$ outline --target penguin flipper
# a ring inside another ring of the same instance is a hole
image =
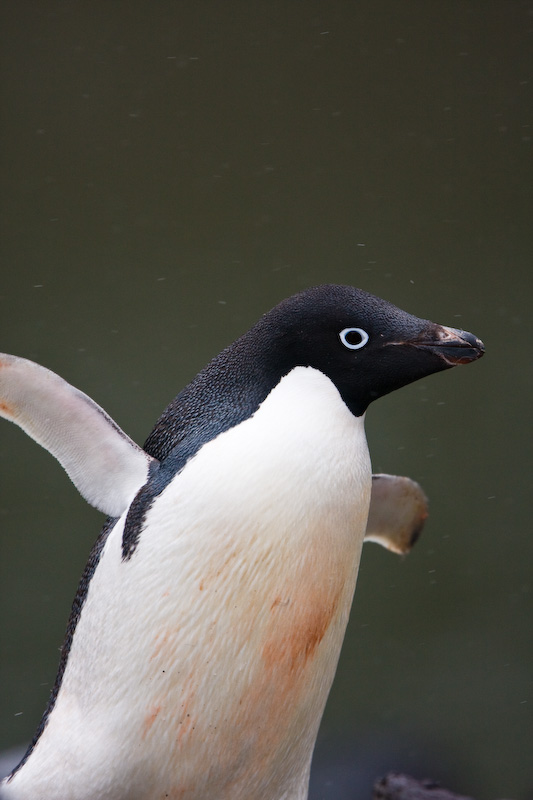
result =
[[[127,436],[100,406],[89,397],[49,370],[31,361],[10,355],[0,354],[0,416],[15,423],[59,461],[85,500],[109,516],[119,517],[129,506],[135,494],[146,482],[151,464],[156,462]]]
[[[384,474],[373,474],[372,479],[372,488],[370,506],[366,532],[364,540],[375,542],[398,554],[405,554],[409,552],[419,537],[428,514],[428,501],[420,485],[409,478]]]

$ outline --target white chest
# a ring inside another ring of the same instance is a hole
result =
[[[121,562],[122,520],[111,533],[91,584],[78,626],[59,697],[42,738],[14,785],[44,768],[51,778],[43,798],[156,798],[305,798],[309,767],[316,734],[335,671],[354,591],[370,496],[371,473],[362,420],[350,414],[332,383],[315,369],[297,368],[278,385],[253,417],[204,446],[155,502],[147,515],[138,546],[130,561]],[[72,766],[73,780],[64,779],[66,762]]]

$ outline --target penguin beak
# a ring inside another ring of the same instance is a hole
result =
[[[435,325],[428,332],[427,328],[422,338],[408,342],[418,348],[431,351],[442,359],[447,365],[452,366],[469,363],[482,357],[485,351],[483,342],[473,334],[465,331],[445,326]]]

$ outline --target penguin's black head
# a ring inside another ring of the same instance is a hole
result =
[[[484,352],[483,343],[471,334],[414,317],[382,299],[350,286],[322,285],[288,298],[262,317],[256,325],[217,355],[169,405],[162,414],[144,445],[145,451],[160,461],[175,453],[168,474],[173,475],[206,442],[251,416],[283,377],[297,366],[313,367],[329,377],[354,415],[361,416],[373,400],[427,375],[479,358]]]
[[[271,347],[272,364],[286,372],[296,366],[309,366],[318,369],[332,380],[352,413],[361,416],[372,401],[392,391],[435,372],[475,360],[483,355],[484,344],[472,334],[412,316],[388,302],[350,286],[324,285],[310,289],[285,300],[264,316],[254,330],[259,333],[264,347]]]

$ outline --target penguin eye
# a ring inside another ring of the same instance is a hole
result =
[[[345,328],[339,334],[341,341],[346,348],[353,350],[360,349],[365,346],[369,339],[368,333],[360,328]]]

